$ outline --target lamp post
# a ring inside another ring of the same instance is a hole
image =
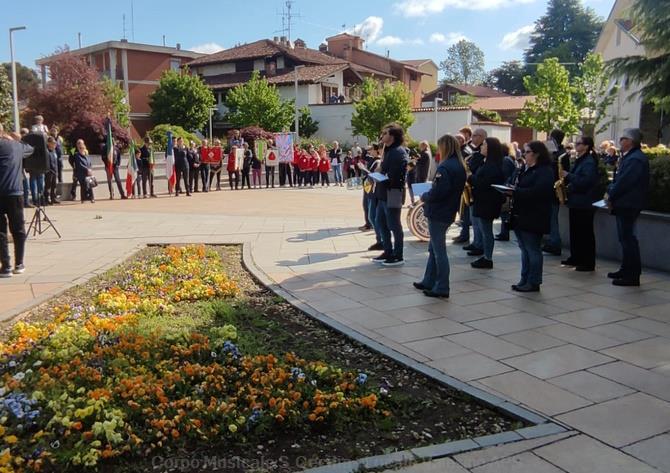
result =
[[[295,122],[296,142],[299,141],[299,121],[298,98],[298,70],[306,66],[302,65],[296,65],[294,68],[294,72],[295,100],[294,107],[295,105]]]
[[[209,140],[211,144],[213,136],[212,122],[213,112],[219,109],[216,107],[210,107],[209,122]]]
[[[434,143],[437,144],[438,138],[438,107],[440,102],[443,102],[443,99],[436,96],[434,102]]]
[[[12,81],[13,99],[13,110],[14,128],[16,133],[20,132],[19,114],[18,105],[17,79],[16,74],[16,66],[14,57],[13,36],[13,32],[27,29],[24,25],[19,27],[13,27],[9,29],[10,56],[11,62]]]

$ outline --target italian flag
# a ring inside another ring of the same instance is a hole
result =
[[[138,164],[135,155],[135,147],[134,140],[131,140],[130,145],[130,154],[127,167],[126,186],[126,191],[128,196],[133,195],[133,187],[137,178],[138,172]]]
[[[166,165],[166,175],[168,182],[168,190],[171,195],[176,183],[175,163],[173,148],[173,141],[172,132],[168,130],[167,135]]]
[[[114,151],[112,133],[111,119],[107,118],[106,123],[106,140],[107,162],[108,172],[110,176],[113,174],[114,160]]]

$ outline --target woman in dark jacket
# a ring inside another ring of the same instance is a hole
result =
[[[79,139],[76,143],[76,151],[73,158],[74,164],[75,179],[79,182],[81,191],[81,204],[88,198],[91,203],[95,203],[93,189],[90,187],[86,178],[92,174],[92,167],[88,152],[88,151],[83,140]]]
[[[569,173],[564,170],[562,176],[567,185],[569,215],[570,247],[570,257],[561,263],[565,266],[575,266],[576,271],[590,272],[595,270],[596,255],[594,227],[594,220],[595,208],[591,205],[603,197],[597,195],[600,176],[598,172],[598,159],[594,149],[594,142],[592,137],[582,136],[575,144],[578,157]]]
[[[473,189],[474,204],[473,215],[480,220],[480,232],[482,236],[484,255],[477,260],[471,263],[472,268],[487,269],[493,268],[492,256],[494,247],[493,220],[500,216],[504,196],[491,186],[495,184],[503,184],[505,179],[503,171],[503,152],[501,143],[497,138],[489,137],[484,142],[481,148],[481,152],[485,159],[483,163],[470,178]]]
[[[449,278],[450,270],[446,246],[446,234],[450,225],[454,222],[455,216],[460,206],[460,202],[466,179],[465,164],[460,153],[460,146],[456,138],[450,135],[443,135],[438,142],[440,156],[444,157],[437,168],[431,190],[420,196],[424,203],[424,214],[428,221],[430,237],[429,254],[424,276],[422,281],[413,283],[416,288],[422,290],[426,296],[448,298],[450,289],[449,284]]]
[[[431,157],[429,145],[427,141],[422,141],[419,145],[419,153],[418,157],[416,161],[415,178],[415,183],[422,183],[428,181],[430,176],[430,172],[432,157]]]
[[[521,252],[521,279],[518,284],[512,286],[513,290],[520,292],[539,292],[542,281],[543,256],[542,249],[542,235],[548,233],[550,229],[551,209],[554,197],[554,176],[549,153],[543,142],[533,141],[524,146],[524,152],[526,160],[526,168],[519,176],[514,190],[509,192],[512,196],[511,225],[515,232]]]

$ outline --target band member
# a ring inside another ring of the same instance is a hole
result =
[[[594,221],[595,209],[592,204],[604,196],[598,194],[598,186],[600,177],[598,171],[598,157],[595,151],[593,137],[583,136],[576,141],[575,146],[578,156],[570,172],[563,170],[561,174],[567,185],[567,204],[569,211],[570,256],[560,263],[564,266],[574,266],[576,271],[594,271],[596,260],[596,244],[594,230]]]
[[[487,137],[487,133],[484,129],[478,128],[473,132],[471,141],[465,146],[471,154],[465,161],[471,174],[475,174],[483,162],[485,157],[481,154],[481,147]],[[473,231],[473,240],[472,244],[463,247],[463,251],[467,251],[469,256],[479,256],[484,255],[482,234],[480,228],[478,218],[474,216],[474,208],[471,204],[469,207],[469,216]],[[462,222],[461,235],[465,237],[469,240],[469,229]]]
[[[198,192],[198,181],[200,162],[200,155],[194,141],[190,141],[188,150],[189,174],[189,190],[192,192]]]
[[[503,144],[503,151],[505,155],[503,158],[503,172],[506,185],[512,185],[514,181],[515,175],[517,169],[516,154],[516,150],[512,144]],[[509,198],[503,204],[500,217],[501,219],[500,232],[493,238],[498,241],[509,241],[509,236],[510,228],[509,223],[510,219],[509,206]]]
[[[570,154],[562,144],[566,134],[561,129],[554,129],[550,134],[551,139],[555,143],[557,150],[551,155],[552,159],[552,167],[554,172],[555,182],[560,179],[559,172],[559,161],[563,171],[570,171]],[[562,244],[560,235],[558,219],[560,203],[555,194],[554,195],[552,207],[551,223],[548,242],[544,244],[542,250],[547,253],[551,254],[555,256],[560,256],[562,252]]]
[[[147,182],[149,185],[149,193],[151,197],[157,197],[154,191],[154,174],[155,160],[153,152],[152,141],[150,137],[146,136],[144,139],[144,144],[141,148],[141,157],[138,163],[139,173],[141,178],[143,197],[147,198]]]
[[[175,197],[178,197],[181,191],[181,180],[183,180],[184,185],[187,196],[190,196],[189,179],[189,172],[188,151],[184,144],[182,137],[178,137],[176,143],[174,150],[174,156],[176,179]]]
[[[239,170],[236,157],[237,146],[232,146],[231,150],[228,156],[227,169],[229,180],[230,189],[233,190],[233,189],[237,190],[239,187],[239,181],[240,179],[239,174]]]
[[[460,153],[459,144],[455,137],[448,135],[443,135],[438,141],[438,145],[442,159],[436,171],[431,190],[419,197],[424,201],[424,214],[428,221],[430,236],[428,260],[422,281],[413,283],[414,287],[423,291],[426,296],[448,298],[450,291],[449,279],[450,269],[446,246],[446,234],[455,217],[460,206],[461,198],[466,179],[466,166]]]
[[[507,193],[512,196],[511,225],[516,235],[521,252],[521,279],[517,284],[512,285],[512,289],[519,292],[539,292],[542,281],[543,260],[542,243],[542,236],[550,230],[551,209],[554,196],[554,176],[551,164],[551,157],[545,144],[539,141],[532,141],[524,146],[524,151],[526,162],[526,168],[518,177],[517,184],[513,190]]]
[[[200,156],[200,165],[199,169],[200,179],[202,183],[202,188],[203,192],[209,192],[209,176],[211,171],[209,162],[204,162],[207,158],[203,156],[208,152],[209,144],[208,140],[204,139],[200,148],[199,152]],[[196,190],[197,188],[197,178],[196,180]]]
[[[376,142],[368,153],[368,158],[367,169],[369,173],[366,173],[364,177],[365,181],[363,187],[364,192],[367,197],[368,208],[367,217],[370,227],[374,229],[376,239],[375,243],[368,248],[368,251],[372,251],[383,250],[384,248],[380,231],[376,224],[376,219],[378,208],[378,200],[376,197],[375,189],[376,185],[373,179],[369,177],[370,173],[379,172],[381,163],[380,147]]]
[[[119,173],[119,169],[121,165],[121,149],[115,144],[113,144],[113,160],[111,173],[109,164],[107,160],[108,156],[107,145],[105,141],[102,146],[102,160],[104,164],[107,177],[107,182],[111,201],[114,197],[112,177],[116,183],[121,199],[126,199]]]
[[[621,266],[619,270],[608,275],[616,286],[640,286],[641,262],[639,245],[636,235],[636,223],[641,211],[646,205],[648,196],[650,172],[648,159],[641,149],[642,134],[638,128],[625,129],[620,139],[621,156],[613,183],[608,188],[607,199],[612,212],[616,216],[618,237],[622,248],[623,257]]]
[[[208,185],[209,189],[211,189],[212,183],[215,177],[216,179],[216,190],[219,191],[221,190],[221,184],[220,186],[222,169],[223,165],[222,160],[217,164],[210,164],[209,182]],[[221,142],[218,138],[214,140],[214,144],[213,142],[215,148],[221,148]],[[237,179],[239,182],[239,169],[237,169]],[[223,156],[223,151],[221,151],[221,155]]]

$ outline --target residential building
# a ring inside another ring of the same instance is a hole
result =
[[[420,82],[421,93],[424,95],[434,90],[438,87],[438,67],[431,59],[420,59],[418,60],[403,60],[402,62],[407,64],[417,69],[423,73]]]
[[[134,138],[142,138],[152,127],[150,116],[149,96],[158,86],[160,77],[165,70],[178,70],[186,63],[204,55],[199,53],[181,49],[179,44],[175,47],[156,46],[129,42],[125,39],[118,41],[110,41],[70,51],[75,54],[84,56],[89,64],[97,69],[101,76],[105,76],[118,83],[125,92],[130,109],[131,133]],[[42,84],[46,85],[48,74],[48,66],[55,56],[50,56],[36,61],[41,71]]]
[[[517,123],[518,116],[528,100],[534,100],[534,96],[497,96],[495,97],[486,97],[478,98],[470,105],[473,110],[481,114],[487,111],[497,112],[500,116],[502,121],[511,124],[510,137],[512,141],[516,141],[519,145],[536,139],[536,134],[532,128],[519,126]]]
[[[488,87],[463,84],[443,83],[436,88],[428,92],[423,97],[422,106],[433,106],[435,99],[439,99],[441,103],[447,106],[454,105],[458,97],[463,96],[470,96],[476,98],[503,97],[507,97],[510,95]]]

